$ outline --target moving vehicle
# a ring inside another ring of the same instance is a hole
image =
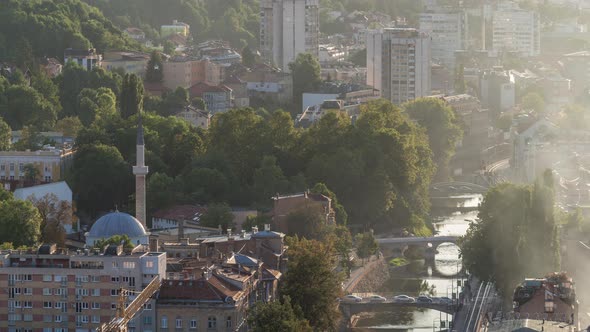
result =
[[[412,297],[405,295],[399,295],[394,297],[394,302],[399,303],[415,303],[416,301],[416,299]]]
[[[382,296],[377,295],[373,295],[368,298],[368,300],[371,302],[386,302],[386,298]]]
[[[433,299],[428,296],[424,295],[421,295],[417,297],[416,300],[418,303],[433,303]]]
[[[343,302],[362,302],[362,298],[354,295],[347,295],[339,299]]]

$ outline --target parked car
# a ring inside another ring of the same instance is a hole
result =
[[[446,297],[438,297],[437,299],[436,297],[436,302],[440,303],[441,304],[448,304],[448,305],[452,304],[453,301],[450,298]]]
[[[433,301],[433,299],[428,296],[424,295],[421,295],[416,298],[416,300],[417,302],[422,303],[432,303]]]
[[[362,298],[354,295],[347,295],[341,298],[342,303],[343,302],[362,302]]]
[[[371,302],[386,302],[386,298],[382,296],[377,295],[373,295],[368,298],[368,300]]]
[[[399,295],[394,297],[394,302],[399,303],[412,303],[416,302],[416,299],[412,297],[405,295]]]

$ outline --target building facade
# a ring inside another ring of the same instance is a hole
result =
[[[211,119],[211,115],[209,111],[200,110],[190,106],[189,106],[184,110],[175,114],[176,117],[182,119],[186,121],[195,127],[204,129],[208,129],[210,124]]]
[[[411,28],[389,28],[381,31],[373,31],[367,34],[367,84],[381,91],[381,97],[387,99],[396,104],[400,104],[416,98],[429,95],[431,88],[431,40],[429,36]]]
[[[105,52],[104,57],[100,66],[110,71],[117,69],[123,69],[126,73],[135,74],[141,77],[145,77],[147,66],[148,61],[149,63],[150,55],[148,54],[137,52]]]
[[[84,50],[68,48],[64,52],[64,64],[67,64],[69,62],[75,62],[83,68],[90,71],[95,67],[101,67],[102,55],[98,54],[96,49],[92,49]]]
[[[57,250],[55,246],[43,245],[38,250],[4,251],[0,253],[0,285],[5,291],[0,293],[0,331],[93,331],[103,323],[110,321],[115,315],[120,289],[123,288],[134,291],[140,291],[155,278],[164,279],[166,268],[166,257],[164,253],[142,252],[124,253],[118,248],[108,248],[103,252],[68,252],[64,250]],[[155,318],[155,301],[151,300],[145,305],[145,309],[129,323],[129,331],[156,331]]]
[[[528,57],[540,55],[540,21],[538,13],[520,9],[517,3],[506,2],[498,4],[498,8],[493,12],[492,23],[492,46],[494,51],[499,52],[506,51],[515,52],[520,56]]]
[[[208,110],[213,115],[220,112],[224,112],[232,108],[232,90],[226,86],[222,85],[214,86],[204,82],[200,82],[192,86],[188,90],[191,98],[200,97],[205,101]]]
[[[63,150],[50,148],[50,149],[35,151],[0,151],[0,180],[7,181],[21,181],[26,179],[26,165],[32,164],[37,169],[38,179],[43,182],[51,182],[59,180],[63,178],[72,161],[73,154],[72,150]]]
[[[466,49],[467,33],[468,29],[466,13],[462,10],[439,8],[432,8],[419,15],[419,30],[424,33],[428,34],[432,39],[431,44],[432,60],[451,69],[455,67],[455,51]]]
[[[319,57],[319,0],[262,0],[260,3],[261,8],[260,39],[260,48],[265,59],[284,71],[289,72],[288,64],[295,60],[298,54],[303,53],[310,53],[317,58]]]

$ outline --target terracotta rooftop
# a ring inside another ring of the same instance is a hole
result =
[[[160,290],[159,299],[179,300],[224,301],[228,297],[233,297],[242,291],[239,288],[223,280],[219,277],[213,274],[208,279],[204,276],[195,280],[167,280],[163,282]]]
[[[188,205],[178,205],[167,209],[158,211],[154,213],[153,217],[155,218],[173,220],[181,220],[198,221],[201,215],[207,211],[207,208],[202,206]]]

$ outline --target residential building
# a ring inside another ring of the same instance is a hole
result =
[[[177,20],[173,20],[173,23],[170,25],[162,25],[160,29],[160,38],[164,38],[171,35],[176,34],[186,37],[190,34],[190,25],[186,24],[187,23],[180,22]]]
[[[319,55],[318,59],[321,64],[328,64],[342,62],[344,61],[348,53],[342,48],[332,44],[319,45]]]
[[[572,79],[572,90],[574,95],[578,96],[585,93],[589,86],[588,82],[590,82],[590,51],[580,51],[574,53],[564,54],[561,58],[561,62],[564,74],[568,78]]]
[[[73,153],[71,149],[63,149],[63,150],[47,147],[46,149],[35,151],[0,151],[0,179],[2,182],[15,181],[21,181],[25,179],[25,165],[31,164],[35,166],[42,182],[53,182],[64,178],[65,173],[71,164]]]
[[[292,76],[287,73],[264,69],[253,69],[253,70],[245,73],[240,76],[240,79],[246,82],[248,92],[250,99],[257,98],[264,100],[267,98],[280,103],[285,103],[292,102],[293,94]]]
[[[51,142],[57,147],[63,147],[67,148],[73,146],[75,141],[74,137],[66,136],[61,132],[56,132],[50,131],[52,132],[40,132],[39,134],[45,139]],[[11,131],[11,145],[21,140],[22,136],[22,130],[16,131]]]
[[[126,28],[123,32],[132,39],[133,39],[139,42],[144,42],[146,38],[145,32],[142,30],[138,28],[132,27],[128,27],[130,28]]]
[[[396,104],[401,104],[407,101],[430,94],[431,86],[431,41],[430,37],[412,28],[390,28],[380,31],[374,31],[368,34],[367,41],[367,84],[381,91],[381,97],[387,99]]]
[[[431,45],[432,61],[443,65],[452,69],[455,67],[455,51],[467,49],[466,44],[468,32],[467,17],[466,13],[460,9],[453,9],[438,7],[433,7],[420,14],[419,19],[419,28],[420,32],[428,34],[431,38]]]
[[[206,207],[195,205],[176,205],[167,209],[156,211],[152,217],[152,229],[162,229],[175,228],[179,227],[179,222],[198,224],[200,217],[207,211]]]
[[[63,66],[59,61],[58,59],[54,58],[42,58],[40,66],[42,71],[44,71],[47,76],[51,78],[54,78],[62,73]]]
[[[306,191],[306,192],[282,196],[278,194],[271,199],[274,201],[273,209],[271,213],[274,224],[281,233],[288,233],[289,228],[288,219],[289,214],[304,209],[318,209],[324,217],[327,224],[335,224],[335,213],[332,207],[330,198],[321,194],[316,194]]]
[[[495,52],[515,52],[520,56],[527,57],[531,57],[540,55],[540,20],[537,12],[520,9],[519,5],[513,2],[501,2],[492,14],[492,47]]]
[[[226,78],[223,82],[223,84],[232,90],[233,103],[233,107],[239,108],[249,107],[250,103],[250,99],[247,86],[247,82],[243,81],[238,77],[234,75],[229,76],[231,77]]]
[[[69,62],[75,62],[83,68],[89,71],[96,67],[101,67],[102,55],[97,53],[96,49],[89,49],[85,50],[68,48],[64,52],[64,64],[67,64]]]
[[[327,80],[336,81],[357,84],[366,84],[367,69],[362,67],[355,66],[350,64],[337,64],[333,65],[322,66],[320,73],[322,80],[329,81]]]
[[[147,69],[147,64],[150,59],[150,55],[145,53],[120,51],[111,51],[109,52],[105,52],[101,65],[102,68],[111,71],[117,69],[121,69],[128,73],[137,75],[140,77],[144,77]]]
[[[213,85],[218,85],[221,81],[222,74],[220,66],[207,59],[201,60],[195,60],[189,57],[174,57],[163,63],[163,85],[172,91],[178,87],[188,88],[198,83],[203,82]]]
[[[208,84],[203,81],[192,86],[188,89],[189,91],[190,98],[200,97],[204,100],[207,106],[207,110],[213,115],[217,113],[224,112],[232,108],[232,90],[224,85],[218,85],[216,86]]]
[[[563,321],[573,323],[578,321],[577,302],[575,289],[573,280],[564,272],[556,272],[550,274],[543,278],[527,278],[514,290],[513,301],[515,305],[514,311],[520,313],[521,316],[533,317],[535,315],[543,315],[543,319],[550,321]]]
[[[187,106],[183,111],[174,114],[175,117],[180,118],[186,121],[196,128],[208,129],[210,124],[211,118],[211,113],[207,111],[197,109],[191,106]]]
[[[511,110],[515,105],[515,85],[512,81],[508,72],[501,67],[495,67],[480,73],[480,84],[479,82],[481,100],[483,107],[488,108],[492,111],[493,115],[498,116],[500,112]]]
[[[164,279],[166,270],[166,257],[164,253],[148,252],[140,247],[130,252],[124,252],[121,246],[109,246],[103,251],[83,251],[72,252],[57,248],[53,245],[43,245],[36,249],[5,251],[0,251],[0,287],[6,291],[0,292],[0,331],[92,331],[114,318],[121,288],[135,292],[139,292],[155,278]],[[129,331],[156,331],[155,301],[151,300],[145,304],[144,309],[129,324]]]
[[[13,194],[16,199],[25,200],[41,199],[46,196],[51,195],[55,195],[59,205],[63,201],[73,208],[72,191],[66,181],[60,181],[58,182],[50,183],[20,188],[16,189]],[[62,219],[62,224],[67,234],[73,233],[72,224],[64,224]],[[72,214],[72,222],[75,223],[78,219]]]
[[[303,53],[309,53],[319,58],[319,0],[262,0],[260,3],[261,10],[260,35],[260,47],[262,55],[265,59],[285,72],[289,71],[288,65],[295,60],[298,54]]]

